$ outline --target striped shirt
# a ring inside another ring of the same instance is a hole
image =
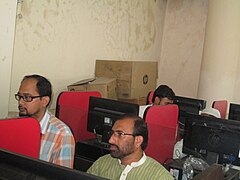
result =
[[[131,180],[147,180],[145,179],[157,180],[161,179],[162,180],[173,180],[173,176],[159,163],[155,160],[150,157],[146,156],[146,158],[145,162],[140,164],[140,165],[133,167],[131,167],[131,170],[127,172],[126,177],[124,178]],[[125,166],[119,163],[119,159],[113,158],[108,154],[99,158],[87,171],[88,173],[105,178],[115,180],[119,180],[125,174],[121,174],[130,166]]]
[[[40,155],[39,159],[59,165],[71,168],[73,168],[74,157],[75,145],[75,141],[73,136],[69,127],[53,115],[46,111],[46,112],[43,118],[40,122],[41,130],[41,144]]]

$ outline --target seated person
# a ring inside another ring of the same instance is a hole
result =
[[[28,75],[30,76],[25,76],[21,82],[19,90],[15,97],[18,102],[19,114],[21,116],[27,116],[32,117],[39,121],[41,129],[41,143],[39,159],[56,164],[64,166],[71,168],[73,167],[75,146],[75,141],[72,133],[69,127],[56,117],[47,110],[47,108],[50,103],[52,96],[52,89],[51,84],[45,77],[38,75]]]
[[[144,150],[147,146],[148,142],[148,130],[147,125],[141,117],[130,115],[126,115],[121,118],[117,120],[112,128],[112,134],[109,140],[110,146],[110,154],[100,157],[87,171],[88,173],[96,175],[104,178],[111,179],[168,179],[173,179],[173,177],[162,165],[152,158],[145,155]]]
[[[211,107],[209,107],[204,109],[203,109],[200,114],[206,116],[213,116],[211,117],[221,118],[221,116],[219,110],[216,109]]]
[[[174,149],[173,159],[180,159],[186,156],[183,152],[182,154],[183,140],[182,138],[181,140],[180,140],[175,144]],[[220,113],[217,109],[210,107],[208,108],[206,108],[202,110],[200,114],[203,116],[210,116],[218,118],[220,118]]]
[[[172,104],[174,99],[175,95],[174,91],[169,87],[166,85],[160,85],[154,92],[152,100],[153,104],[141,106],[139,106],[139,116],[143,118],[144,114],[145,111],[147,107],[154,105],[165,105]]]

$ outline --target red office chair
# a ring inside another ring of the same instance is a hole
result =
[[[9,119],[1,119],[0,122],[0,148],[3,149],[16,153],[34,158],[39,158],[40,146],[40,125],[38,121],[32,118],[13,118]]]
[[[226,117],[227,110],[228,106],[228,101],[226,100],[217,100],[219,101],[214,101],[212,105],[212,108],[214,108],[218,110],[219,110],[221,117],[221,118],[225,119]]]
[[[154,91],[150,91],[147,96],[147,100],[146,105],[151,104],[153,104],[152,98],[153,98]]]
[[[174,145],[175,145],[177,137],[178,121],[178,106],[174,104],[175,105],[157,106],[153,106],[149,107],[146,111],[146,121],[148,125],[149,134],[149,138],[148,145],[145,151],[146,154],[151,157],[158,161],[159,163],[164,164],[168,161],[166,160],[171,160],[173,156]]]
[[[76,142],[92,138],[95,138],[95,135],[92,133],[87,131],[88,108],[89,104],[89,98],[90,96],[101,97],[101,94],[98,92],[79,92],[67,91],[59,94],[57,101],[56,112],[56,117],[57,117],[68,125],[71,129],[74,136]]]

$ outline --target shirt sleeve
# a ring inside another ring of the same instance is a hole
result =
[[[94,175],[98,175],[99,174],[98,171],[98,161],[95,161],[92,165],[87,171],[87,173],[93,174]]]

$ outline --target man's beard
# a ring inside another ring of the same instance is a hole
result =
[[[33,115],[28,114],[24,114],[19,112],[19,117],[31,117]]]
[[[121,153],[119,147],[116,145],[111,145],[114,146],[118,149],[113,151],[111,149],[110,153],[111,157],[116,158],[121,158]]]
[[[19,116],[22,117],[31,117],[32,115],[33,114],[29,114],[26,108],[24,108],[20,106],[18,106],[19,112]],[[24,110],[24,111],[21,110],[25,109]]]
[[[111,157],[121,159],[127,156],[132,153],[133,153],[133,149],[131,148],[126,148],[128,149],[125,148],[123,152],[123,150],[119,150],[121,149],[117,146],[118,145],[112,144],[111,145],[116,147],[117,149],[113,151],[110,151],[110,153]]]

